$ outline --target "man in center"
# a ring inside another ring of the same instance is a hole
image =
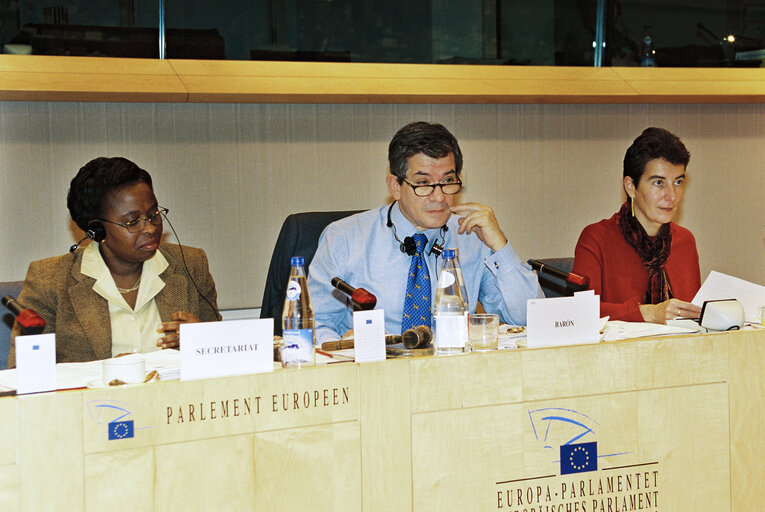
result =
[[[470,311],[474,312],[478,299],[487,313],[498,313],[504,323],[526,325],[526,300],[543,296],[536,276],[518,256],[508,241],[490,207],[476,203],[456,204],[455,198],[461,187],[462,154],[456,139],[443,125],[416,121],[401,128],[390,141],[388,154],[390,173],[386,179],[389,191],[395,201],[391,204],[344,218],[329,225],[321,235],[317,251],[310,265],[308,283],[315,314],[317,343],[336,340],[353,327],[352,311],[345,296],[331,285],[332,277],[339,277],[354,287],[363,287],[378,298],[377,308],[384,308],[386,333],[397,334],[417,325],[431,326],[431,310],[442,260],[439,256],[442,248],[457,248],[468,295]],[[413,301],[411,292],[417,287],[424,290]]]

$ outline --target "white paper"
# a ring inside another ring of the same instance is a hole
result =
[[[354,348],[325,352],[321,351],[316,351],[316,365],[322,365],[340,363],[355,362]]]
[[[643,322],[608,321],[606,325],[603,337],[605,341],[614,341],[644,337],[648,337],[664,335],[690,334],[699,331],[692,329],[676,326]]]
[[[599,321],[600,297],[591,293],[582,292],[572,297],[558,297],[539,299],[528,299],[527,304],[527,348],[533,348],[571,345],[576,344],[599,343]]]
[[[509,349],[514,349],[519,348],[519,341],[522,340],[524,347],[526,343],[526,330],[525,326],[520,326],[505,324],[499,326],[498,331],[498,350]]]
[[[190,380],[235,375],[269,372],[273,371],[273,319],[249,319],[221,322],[209,322],[185,324],[180,325],[181,380]]]
[[[17,394],[23,394],[56,390],[56,358],[55,333],[38,335],[18,336],[15,341],[17,376]]]
[[[383,309],[365,311],[357,311],[353,313],[355,362],[378,361],[386,359],[385,340],[385,321]]]
[[[61,363],[56,365],[56,386],[57,390],[85,388],[90,382],[102,382],[102,360],[94,361],[76,363]]]
[[[753,283],[712,270],[691,303],[701,306],[708,300],[737,299],[744,308],[746,322],[760,323],[760,307],[765,306],[765,286]]]

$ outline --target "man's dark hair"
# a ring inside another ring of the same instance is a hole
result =
[[[633,142],[626,152],[623,164],[623,177],[630,176],[636,188],[648,162],[655,159],[662,158],[675,165],[682,165],[687,167],[690,158],[690,154],[682,142],[677,136],[662,128],[648,127]]]
[[[129,160],[121,157],[100,157],[90,161],[80,169],[76,176],[72,179],[67,197],[67,205],[73,220],[83,231],[87,231],[89,223],[102,215],[104,202],[109,193],[125,185],[143,181],[152,188],[152,179],[148,172],[142,169]]]
[[[453,153],[455,164],[455,170],[458,176],[462,168],[462,154],[456,138],[441,124],[424,122],[420,121],[411,123],[398,130],[389,144],[388,157],[391,174],[397,176],[399,184],[404,182],[408,168],[408,159],[417,154],[422,153],[431,158],[440,159]]]

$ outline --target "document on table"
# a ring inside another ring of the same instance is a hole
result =
[[[102,376],[102,360],[73,363],[60,363],[55,365],[55,390],[83,388],[95,381],[100,383]],[[160,375],[160,380],[175,380],[179,379],[180,359],[180,351],[172,349],[152,351],[144,354],[146,361],[146,373],[156,370]],[[0,392],[13,390],[17,389],[17,369],[0,370]]]
[[[745,314],[745,322],[760,323],[760,307],[765,306],[765,287],[751,282],[712,270],[691,302],[701,307],[706,300],[736,299],[742,304]]]
[[[666,335],[689,334],[697,332],[697,330],[674,326],[643,322],[607,321],[602,337],[604,341],[614,341],[644,337]]]

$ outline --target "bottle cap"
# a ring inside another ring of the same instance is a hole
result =
[[[446,259],[454,259],[455,255],[455,250],[453,249],[445,249],[443,252],[443,258]]]
[[[304,261],[304,257],[300,256],[292,256],[291,259],[290,265],[294,267],[295,266],[304,266],[305,262]]]

